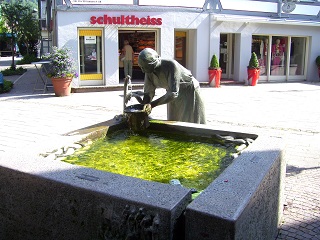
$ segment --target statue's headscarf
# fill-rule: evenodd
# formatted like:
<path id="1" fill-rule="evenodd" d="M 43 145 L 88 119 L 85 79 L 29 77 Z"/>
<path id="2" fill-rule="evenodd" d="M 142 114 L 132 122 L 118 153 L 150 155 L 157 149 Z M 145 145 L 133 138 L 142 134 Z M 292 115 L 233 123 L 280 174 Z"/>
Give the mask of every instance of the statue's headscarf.
<path id="1" fill-rule="evenodd" d="M 160 57 L 158 53 L 154 50 L 150 48 L 144 48 L 139 54 L 138 60 L 140 65 L 144 64 L 153 65 L 155 67 L 157 67 L 160 63 Z"/>

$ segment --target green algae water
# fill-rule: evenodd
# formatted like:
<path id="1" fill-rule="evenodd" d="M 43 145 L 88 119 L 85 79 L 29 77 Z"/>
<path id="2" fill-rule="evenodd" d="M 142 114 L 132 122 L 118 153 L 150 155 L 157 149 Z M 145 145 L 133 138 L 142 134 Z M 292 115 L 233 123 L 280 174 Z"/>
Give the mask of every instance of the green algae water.
<path id="1" fill-rule="evenodd" d="M 231 154 L 235 152 L 235 146 L 227 147 L 214 143 L 208 138 L 195 137 L 187 135 L 153 131 L 148 131 L 142 134 L 134 134 L 128 130 L 119 130 L 103 138 L 94 141 L 87 150 L 79 150 L 72 156 L 67 157 L 64 161 L 74 164 L 88 167 L 96 169 L 156 182 L 167 183 L 173 179 L 178 179 L 183 186 L 189 188 L 193 188 L 199 191 L 204 190 L 232 161 Z"/>

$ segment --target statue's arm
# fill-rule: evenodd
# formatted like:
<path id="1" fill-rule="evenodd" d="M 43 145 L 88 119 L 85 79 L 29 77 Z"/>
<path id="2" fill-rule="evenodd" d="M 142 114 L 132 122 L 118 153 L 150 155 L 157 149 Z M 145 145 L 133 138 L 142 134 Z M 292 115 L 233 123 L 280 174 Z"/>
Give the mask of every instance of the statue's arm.
<path id="1" fill-rule="evenodd" d="M 144 93 L 143 100 L 141 102 L 137 99 L 141 104 L 150 104 L 155 95 L 156 86 L 154 85 L 152 80 L 150 76 L 147 74 L 145 75 L 144 86 Z"/>
<path id="2" fill-rule="evenodd" d="M 145 94 L 144 97 L 142 104 L 144 104 L 144 111 L 146 111 L 148 115 L 149 114 L 151 113 L 152 109 L 153 108 L 160 105 L 168 103 L 174 99 L 176 96 L 177 98 L 177 94 L 171 92 L 167 92 L 166 94 L 159 98 L 151 102 L 151 98 L 150 97 L 148 94 Z"/>
<path id="3" fill-rule="evenodd" d="M 179 93 L 179 70 L 176 66 L 173 61 L 167 60 L 166 60 L 162 62 L 162 66 L 161 67 L 165 73 L 166 79 L 161 79 L 162 81 L 166 81 L 168 86 L 166 94 L 155 100 L 151 102 L 151 108 L 155 107 L 159 105 L 166 104 L 178 97 Z"/>
<path id="4" fill-rule="evenodd" d="M 170 102 L 176 98 L 177 96 L 178 98 L 178 93 L 176 92 L 168 92 L 167 90 L 167 93 L 161 97 L 155 100 L 150 103 L 152 108 L 153 108 L 160 105 L 169 103 Z"/>
<path id="5" fill-rule="evenodd" d="M 132 93 L 132 97 L 135 97 L 137 101 L 141 104 L 143 104 L 143 100 L 140 96 L 140 95 L 136 93 Z"/>

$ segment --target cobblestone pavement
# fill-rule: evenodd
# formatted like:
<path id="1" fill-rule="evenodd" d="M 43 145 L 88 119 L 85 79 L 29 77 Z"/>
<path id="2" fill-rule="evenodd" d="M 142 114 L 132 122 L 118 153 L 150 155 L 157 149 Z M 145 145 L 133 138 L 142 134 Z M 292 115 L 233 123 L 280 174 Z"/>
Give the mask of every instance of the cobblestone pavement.
<path id="1" fill-rule="evenodd" d="M 294 83 L 260 83 L 255 87 L 239 85 L 223 85 L 219 89 L 204 87 L 201 90 L 205 101 L 207 113 L 207 124 L 221 130 L 255 133 L 281 137 L 286 144 L 286 151 L 285 158 L 287 165 L 287 170 L 285 184 L 285 205 L 282 223 L 277 239 L 320 239 L 320 129 L 320 109 L 318 105 L 320 101 L 320 86 L 319 82 L 310 83 L 304 82 Z M 105 121 L 117 115 L 122 113 L 122 106 L 123 96 L 121 91 L 115 91 L 84 93 L 75 93 L 68 97 L 55 97 L 51 90 L 46 93 L 33 92 L 33 88 L 37 74 L 33 66 L 29 65 L 27 73 L 21 77 L 16 76 L 5 78 L 15 82 L 15 87 L 9 94 L 0 94 L 0 107 L 1 111 L 0 122 L 0 155 L 29 152 L 36 154 L 75 140 L 73 136 L 64 136 L 69 132 Z M 159 106 L 152 111 L 151 118 L 166 119 L 166 106 Z M 158 95 L 163 92 L 159 90 Z"/>

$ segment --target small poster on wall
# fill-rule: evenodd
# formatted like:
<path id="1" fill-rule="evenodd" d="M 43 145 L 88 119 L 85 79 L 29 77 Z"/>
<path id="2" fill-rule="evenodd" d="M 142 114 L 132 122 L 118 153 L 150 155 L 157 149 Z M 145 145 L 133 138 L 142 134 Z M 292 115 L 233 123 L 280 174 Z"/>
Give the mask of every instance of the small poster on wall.
<path id="1" fill-rule="evenodd" d="M 87 44 L 96 44 L 96 36 L 84 36 L 84 43 Z"/>
<path id="2" fill-rule="evenodd" d="M 74 4 L 97 4 L 102 3 L 101 0 L 71 0 L 71 3 Z"/>
<path id="3" fill-rule="evenodd" d="M 71 0 L 71 3 L 74 4 L 132 4 L 132 0 Z"/>

